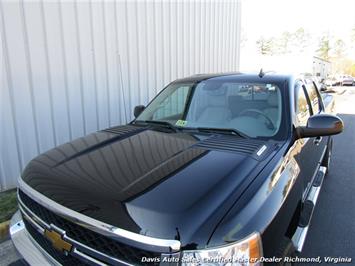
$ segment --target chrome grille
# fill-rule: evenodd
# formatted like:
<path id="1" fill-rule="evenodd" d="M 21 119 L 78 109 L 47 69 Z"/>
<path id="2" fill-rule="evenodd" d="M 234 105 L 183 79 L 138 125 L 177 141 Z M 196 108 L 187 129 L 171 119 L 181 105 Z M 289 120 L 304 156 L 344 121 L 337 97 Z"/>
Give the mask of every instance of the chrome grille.
<path id="1" fill-rule="evenodd" d="M 129 264 L 140 265 L 146 265 L 140 261 L 142 261 L 142 257 L 147 257 L 152 258 L 156 257 L 160 258 L 161 254 L 149 251 L 142 250 L 119 242 L 81 226 L 74 223 L 58 215 L 39 204 L 19 189 L 19 202 L 22 204 L 48 225 L 54 225 L 65 231 L 66 236 L 94 250 Z M 101 256 L 95 258 L 109 264 L 117 264 Z M 42 246 L 46 241 L 37 241 L 38 237 L 32 237 Z M 27 228 L 29 225 L 25 225 L 27 230 L 32 230 Z M 41 235 L 40 235 L 45 240 L 47 240 Z"/>
<path id="2" fill-rule="evenodd" d="M 85 265 L 87 264 L 78 259 L 72 256 L 66 256 L 63 254 L 57 251 L 52 245 L 43 235 L 38 232 L 34 226 L 29 223 L 26 219 L 24 219 L 24 223 L 26 228 L 28 232 L 35 241 L 39 244 L 41 248 L 45 251 L 54 259 L 58 262 L 63 265 L 70 266 L 78 266 Z"/>

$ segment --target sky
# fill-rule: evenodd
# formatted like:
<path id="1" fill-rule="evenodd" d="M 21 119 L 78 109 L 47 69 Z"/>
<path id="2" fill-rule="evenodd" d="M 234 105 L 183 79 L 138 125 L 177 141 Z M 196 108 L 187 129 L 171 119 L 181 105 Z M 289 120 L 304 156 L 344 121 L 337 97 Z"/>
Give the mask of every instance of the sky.
<path id="1" fill-rule="evenodd" d="M 335 1 L 305 0 L 270 0 L 266 1 L 258 0 L 242 0 L 242 27 L 248 30 L 250 36 L 254 35 L 271 34 L 276 34 L 285 30 L 295 30 L 300 27 L 303 27 L 311 33 L 316 33 L 329 31 L 331 33 L 335 33 L 341 35 L 346 35 L 347 31 L 355 26 L 355 0 L 339 0 Z"/>
<path id="2" fill-rule="evenodd" d="M 266 38 L 279 36 L 282 32 L 286 31 L 293 32 L 302 26 L 312 37 L 315 43 L 322 34 L 328 34 L 344 40 L 349 47 L 350 45 L 350 33 L 352 28 L 355 28 L 355 0 L 322 0 L 292 0 L 270 0 L 266 1 L 258 0 L 242 0 L 242 40 L 244 37 L 244 44 L 241 51 L 241 67 L 245 63 L 253 52 L 255 54 L 256 40 L 263 36 Z"/>

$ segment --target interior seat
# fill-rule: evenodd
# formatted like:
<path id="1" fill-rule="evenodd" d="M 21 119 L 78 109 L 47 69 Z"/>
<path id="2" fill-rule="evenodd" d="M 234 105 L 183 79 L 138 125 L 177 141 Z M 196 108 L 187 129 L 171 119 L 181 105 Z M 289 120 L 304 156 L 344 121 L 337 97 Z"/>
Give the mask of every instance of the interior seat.
<path id="1" fill-rule="evenodd" d="M 202 112 L 198 119 L 199 124 L 200 123 L 209 124 L 224 124 L 229 122 L 231 118 L 231 112 L 229 108 L 228 107 L 227 101 L 225 95 L 221 95 L 217 96 L 209 97 L 208 102 L 208 104 Z"/>
<path id="2" fill-rule="evenodd" d="M 263 111 L 267 117 L 268 116 L 270 118 L 276 128 L 279 126 L 280 120 L 279 101 L 279 97 L 278 93 L 274 92 L 273 92 L 269 94 L 267 101 L 269 107 L 265 108 Z"/>

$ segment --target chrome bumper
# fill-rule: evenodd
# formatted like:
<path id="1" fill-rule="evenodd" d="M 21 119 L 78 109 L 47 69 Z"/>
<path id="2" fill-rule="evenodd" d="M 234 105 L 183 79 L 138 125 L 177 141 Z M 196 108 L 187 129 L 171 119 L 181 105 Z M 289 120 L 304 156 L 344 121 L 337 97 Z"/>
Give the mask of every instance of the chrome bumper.
<path id="1" fill-rule="evenodd" d="M 13 242 L 17 250 L 24 259 L 31 265 L 60 265 L 37 244 L 36 243 L 29 234 L 26 229 L 23 222 L 22 217 L 18 210 L 13 216 L 10 223 L 10 235 Z"/>

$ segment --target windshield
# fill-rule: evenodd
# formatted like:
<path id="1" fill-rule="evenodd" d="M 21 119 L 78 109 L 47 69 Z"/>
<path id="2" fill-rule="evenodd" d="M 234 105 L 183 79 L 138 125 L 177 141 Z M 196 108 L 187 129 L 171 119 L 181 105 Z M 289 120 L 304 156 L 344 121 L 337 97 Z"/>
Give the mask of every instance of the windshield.
<path id="1" fill-rule="evenodd" d="M 233 129 L 242 133 L 250 137 L 271 137 L 276 135 L 280 129 L 282 109 L 282 101 L 280 89 L 277 85 L 269 83 L 246 83 L 226 81 L 205 80 L 197 84 L 193 83 L 189 84 L 171 84 L 160 93 L 137 118 L 136 121 L 157 121 L 166 122 L 177 127 L 184 128 L 204 128 L 227 129 Z"/>

